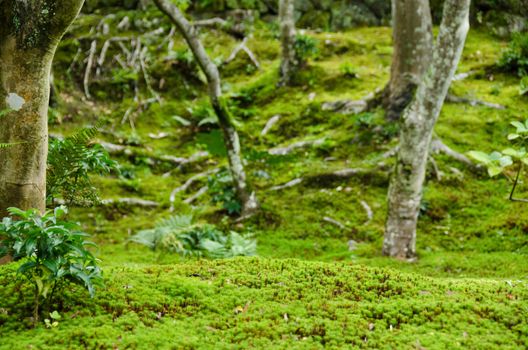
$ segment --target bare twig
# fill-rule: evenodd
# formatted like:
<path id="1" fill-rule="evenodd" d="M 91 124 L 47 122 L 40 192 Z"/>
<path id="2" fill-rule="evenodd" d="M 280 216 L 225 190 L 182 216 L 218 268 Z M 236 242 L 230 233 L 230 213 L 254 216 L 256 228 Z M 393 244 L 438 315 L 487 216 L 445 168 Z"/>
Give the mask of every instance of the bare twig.
<path id="1" fill-rule="evenodd" d="M 217 26 L 224 27 L 228 25 L 227 21 L 223 19 L 218 17 L 208 19 L 193 21 L 192 25 L 196 27 L 205 26 Z"/>
<path id="2" fill-rule="evenodd" d="M 159 207 L 160 204 L 158 202 L 146 200 L 138 198 L 119 198 L 117 199 L 105 199 L 101 201 L 101 204 L 106 206 L 117 205 L 137 206 L 141 207 L 150 208 L 154 208 Z"/>
<path id="3" fill-rule="evenodd" d="M 346 229 L 346 226 L 340 222 L 336 220 L 326 216 L 324 218 L 323 216 L 323 221 L 327 222 L 336 226 L 343 230 Z"/>
<path id="4" fill-rule="evenodd" d="M 96 51 L 97 47 L 97 42 L 95 39 L 91 44 L 88 57 L 87 64 L 84 77 L 83 83 L 84 87 L 84 91 L 86 98 L 91 99 L 91 97 L 89 89 L 90 77 Z"/>
<path id="5" fill-rule="evenodd" d="M 170 210 L 171 211 L 175 210 L 173 205 L 175 201 L 176 197 L 177 194 L 181 192 L 185 191 L 192 186 L 193 183 L 203 178 L 205 178 L 216 173 L 221 169 L 217 168 L 215 169 L 209 170 L 205 172 L 197 174 L 189 178 L 184 184 L 179 187 L 176 188 L 171 192 L 170 197 L 170 201 L 171 205 Z"/>
<path id="6" fill-rule="evenodd" d="M 371 208 L 366 201 L 362 200 L 361 199 L 360 203 L 365 210 L 367 215 L 368 220 L 364 223 L 365 225 L 369 223 L 370 223 L 373 217 L 373 212 Z"/>
<path id="7" fill-rule="evenodd" d="M 265 136 L 278 121 L 279 121 L 281 117 L 280 115 L 276 115 L 270 118 L 261 132 L 261 136 Z"/>
<path id="8" fill-rule="evenodd" d="M 230 55 L 223 63 L 223 65 L 228 64 L 234 60 L 240 51 L 244 51 L 248 56 L 257 69 L 260 69 L 260 64 L 253 52 L 246 45 L 249 38 L 245 37 L 239 45 L 237 45 Z"/>
<path id="9" fill-rule="evenodd" d="M 324 143 L 325 139 L 321 137 L 321 139 L 312 140 L 308 141 L 301 141 L 297 142 L 285 147 L 279 147 L 271 149 L 267 152 L 272 155 L 286 155 L 294 151 L 295 150 L 308 147 L 315 147 L 319 146 Z"/>
<path id="10" fill-rule="evenodd" d="M 284 189 L 293 187 L 303 182 L 303 178 L 296 178 L 282 185 L 275 186 L 270 188 L 271 191 L 276 191 Z"/>
<path id="11" fill-rule="evenodd" d="M 194 195 L 188 198 L 183 201 L 186 204 L 190 204 L 192 203 L 200 197 L 204 195 L 208 190 L 208 186 L 203 186 L 205 187 L 200 188 Z"/>

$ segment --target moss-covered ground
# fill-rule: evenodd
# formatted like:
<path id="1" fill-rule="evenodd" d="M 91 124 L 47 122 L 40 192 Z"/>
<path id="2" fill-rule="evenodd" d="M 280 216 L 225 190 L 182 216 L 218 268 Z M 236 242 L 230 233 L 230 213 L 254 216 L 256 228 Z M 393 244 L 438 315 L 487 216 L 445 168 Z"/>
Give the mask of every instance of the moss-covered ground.
<path id="1" fill-rule="evenodd" d="M 362 28 L 342 33 L 306 32 L 318 40 L 319 53 L 302 72 L 297 87 L 276 88 L 279 51 L 274 26 L 259 22 L 248 45 L 262 64 L 257 71 L 243 54 L 222 69 L 225 90 L 233 97 L 232 111 L 239 122 L 248 173 L 263 206 L 262 214 L 239 224 L 206 194 L 190 205 L 182 202 L 206 184 L 206 178 L 176 196 L 175 213 L 193 213 L 198 219 L 243 233 L 253 233 L 258 240 L 258 258 L 218 261 L 186 260 L 125 242 L 130 235 L 169 215 L 169 193 L 195 174 L 226 164 L 223 156 L 213 155 L 202 161 L 178 168 L 166 163 L 150 164 L 145 156 L 117 158 L 130 177 L 94 177 L 103 198 L 134 197 L 160 202 L 159 209 L 127 208 L 74 208 L 73 215 L 98 242 L 107 285 L 90 301 L 81 290 L 68 289 L 60 309 L 63 317 L 57 329 L 29 328 L 30 299 L 22 281 L 13 281 L 15 266 L 0 268 L 0 349 L 161 349 L 288 348 L 459 349 L 522 348 L 528 347 L 527 257 L 528 205 L 508 202 L 510 184 L 505 178 L 493 179 L 443 155 L 435 155 L 441 178 L 429 169 L 418 231 L 418 261 L 411 263 L 381 257 L 388 173 L 362 175 L 344 180 L 321 178 L 275 192 L 270 188 L 295 179 L 350 167 L 371 168 L 381 161 L 392 164 L 381 156 L 396 145 L 397 125 L 385 122 L 381 109 L 363 115 L 343 115 L 322 110 L 323 102 L 362 98 L 385 85 L 388 79 L 392 49 L 390 28 Z M 206 90 L 178 35 L 171 50 L 166 50 L 169 24 L 155 11 L 142 17 L 135 12 L 118 12 L 112 18 L 89 14 L 81 17 L 58 51 L 54 72 L 60 100 L 53 114 L 59 117 L 52 127 L 54 133 L 67 134 L 99 118 L 109 121 L 100 138 L 151 154 L 187 157 L 202 149 L 214 149 L 207 140 L 215 140 L 214 126 L 197 124 L 207 113 Z M 506 105 L 505 111 L 481 106 L 446 103 L 436 129 L 436 135 L 457 152 L 503 149 L 510 121 L 527 119 L 528 99 L 518 95 L 518 79 L 492 70 L 506 43 L 478 29 L 471 30 L 459 71 L 475 73 L 452 85 L 453 94 Z M 87 102 L 82 94 L 83 58 L 71 63 L 76 51 L 84 55 L 94 33 L 89 29 L 107 20 L 112 30 L 107 34 L 98 34 L 99 50 L 108 37 L 145 34 L 162 25 L 166 34 L 144 39 L 153 89 L 160 93 L 163 102 L 149 105 L 132 114 L 134 123 L 120 123 L 128 108 L 135 108 L 132 81 L 139 80 L 142 100 L 150 97 L 141 76 L 120 68 L 109 57 L 106 70 L 90 84 L 95 99 Z M 214 59 L 226 58 L 237 42 L 221 31 L 204 30 L 203 41 Z M 325 138 L 320 146 L 301 149 L 285 157 L 269 156 L 266 150 L 298 141 Z M 115 25 L 127 14 L 135 25 L 125 33 L 115 33 Z M 259 135 L 266 122 L 276 114 L 282 117 L 266 136 Z M 175 116 L 191 121 L 191 126 L 182 125 Z M 364 202 L 372 209 L 373 217 L 369 221 Z M 163 139 L 151 138 L 161 132 L 168 133 Z M 354 250 L 348 249 L 350 240 L 357 242 Z M 342 227 L 324 219 L 338 220 Z"/>

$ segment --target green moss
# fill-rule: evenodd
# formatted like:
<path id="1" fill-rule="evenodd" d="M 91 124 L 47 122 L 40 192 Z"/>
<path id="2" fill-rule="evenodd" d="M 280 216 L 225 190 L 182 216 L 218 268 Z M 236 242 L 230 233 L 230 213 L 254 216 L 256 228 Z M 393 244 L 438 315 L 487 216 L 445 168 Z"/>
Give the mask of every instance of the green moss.
<path id="1" fill-rule="evenodd" d="M 244 55 L 224 70 L 224 91 L 232 98 L 231 110 L 239 123 L 243 148 L 247 157 L 247 172 L 263 205 L 263 213 L 250 220 L 236 224 L 211 202 L 209 193 L 189 205 L 182 203 L 207 183 L 204 178 L 176 196 L 175 213 L 189 213 L 227 229 L 254 233 L 258 241 L 260 259 L 214 262 L 181 260 L 178 256 L 164 255 L 126 242 L 130 234 L 152 226 L 156 219 L 167 215 L 170 192 L 196 174 L 224 165 L 226 159 L 215 155 L 194 164 L 179 167 L 147 160 L 147 156 L 164 154 L 188 157 L 197 151 L 196 134 L 212 131 L 214 125 L 198 126 L 197 106 L 208 105 L 205 86 L 192 69 L 193 64 L 170 55 L 186 48 L 182 40 L 175 37 L 175 49 L 165 54 L 156 41 L 148 43 L 153 84 L 163 98 L 163 103 L 149 105 L 134 115 L 134 127 L 120 123 L 127 108 L 138 108 L 129 92 L 123 101 L 115 102 L 107 81 L 93 87 L 102 97 L 94 104 L 77 103 L 82 99 L 78 77 L 84 70 L 77 67 L 67 79 L 71 56 L 82 46 L 70 37 L 58 53 L 55 74 L 63 98 L 58 108 L 65 121 L 53 131 L 66 135 L 102 115 L 112 123 L 101 137 L 110 142 L 128 144 L 141 154 L 137 157 L 118 157 L 120 162 L 135 174 L 130 182 L 112 176 L 93 179 L 105 198 L 136 197 L 158 201 L 162 206 L 153 210 L 126 208 L 74 209 L 73 218 L 81 221 L 101 247 L 99 255 L 105 262 L 108 287 L 94 300 L 86 301 L 75 291 L 67 295 L 62 312 L 66 315 L 58 329 L 25 329 L 30 322 L 21 316 L 29 306 L 22 296 L 27 292 L 10 281 L 12 268 L 2 268 L 0 282 L 9 281 L 0 292 L 0 348 L 34 347 L 39 348 L 175 348 L 521 348 L 526 346 L 526 290 L 523 282 L 512 287 L 502 280 L 524 280 L 528 275 L 527 256 L 528 206 L 506 201 L 510 185 L 506 179 L 492 180 L 443 155 L 434 155 L 443 176 L 439 180 L 429 168 L 418 230 L 419 261 L 413 264 L 386 259 L 380 255 L 386 212 L 387 174 L 340 179 L 324 178 L 279 191 L 270 191 L 270 187 L 298 178 L 350 167 L 369 168 L 382 161 L 389 167 L 393 161 L 382 156 L 396 145 L 397 126 L 385 122 L 382 110 L 353 117 L 322 110 L 322 102 L 362 98 L 388 82 L 391 56 L 391 34 L 389 28 L 363 28 L 343 33 L 308 33 L 318 39 L 320 55 L 311 62 L 299 86 L 277 89 L 279 48 L 272 27 L 260 22 L 248 44 L 261 62 L 261 69 L 247 75 Z M 476 71 L 474 75 L 453 84 L 452 93 L 506 105 L 506 110 L 446 103 L 435 132 L 447 145 L 462 153 L 475 149 L 489 151 L 505 147 L 508 123 L 513 119 L 525 119 L 528 100 L 518 95 L 518 79 L 491 72 L 506 43 L 475 29 L 470 34 L 459 72 Z M 201 34 L 214 59 L 227 58 L 237 42 L 220 32 L 203 30 Z M 300 149 L 285 157 L 268 156 L 267 149 L 297 141 L 325 138 L 323 146 Z M 102 15 L 83 16 L 74 27 L 75 33 L 86 33 L 101 21 Z M 275 114 L 282 117 L 266 136 L 259 135 L 265 125 Z M 344 64 L 355 69 L 358 78 L 346 78 L 341 68 Z M 116 13 L 116 21 L 135 14 L 128 11 Z M 236 315 L 234 310 L 250 302 L 247 311 Z M 363 202 L 368 204 L 374 215 L 369 221 Z M 177 122 L 174 115 L 191 121 L 190 126 Z M 149 30 L 144 28 L 133 28 L 127 35 Z M 328 222 L 325 217 L 339 221 L 345 228 Z M 169 134 L 163 139 L 150 137 L 161 132 Z M 142 99 L 149 97 L 140 82 Z M 355 249 L 349 251 L 349 240 L 355 240 Z M 284 258 L 332 262 L 306 262 Z M 146 11 L 148 19 L 158 12 Z M 364 266 L 392 268 L 384 270 Z"/>
<path id="2" fill-rule="evenodd" d="M 250 347 L 274 349 L 288 348 L 414 348 L 416 344 L 428 348 L 519 348 L 527 345 L 528 333 L 524 299 L 528 296 L 523 283 L 494 282 L 480 279 L 458 280 L 437 280 L 386 270 L 347 264 L 308 263 L 295 260 L 237 259 L 217 262 L 199 261 L 168 266 L 106 267 L 107 284 L 94 300 L 86 300 L 81 290 L 73 290 L 66 295 L 61 310 L 63 319 L 57 328 L 48 330 L 41 326 L 30 330 L 13 319 L 25 317 L 28 295 L 19 294 L 20 285 L 12 280 L 12 268 L 2 268 L 2 288 L 0 324 L 3 330 L 2 349 L 31 346 L 35 349 L 90 348 L 107 348 L 118 347 L 139 349 L 164 348 L 246 348 Z"/>

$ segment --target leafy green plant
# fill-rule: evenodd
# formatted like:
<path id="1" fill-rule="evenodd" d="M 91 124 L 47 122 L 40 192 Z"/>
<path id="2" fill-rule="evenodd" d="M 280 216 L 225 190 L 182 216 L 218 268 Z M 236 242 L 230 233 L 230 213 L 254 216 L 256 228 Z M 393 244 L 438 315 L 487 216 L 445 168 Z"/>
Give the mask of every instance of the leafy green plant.
<path id="1" fill-rule="evenodd" d="M 317 47 L 318 41 L 315 39 L 307 35 L 300 34 L 296 36 L 294 46 L 297 61 L 299 66 L 302 67 L 306 66 L 307 60 L 317 55 L 319 51 Z"/>
<path id="2" fill-rule="evenodd" d="M 242 208 L 240 203 L 237 198 L 233 182 L 233 179 L 230 173 L 227 169 L 223 169 L 215 174 L 208 177 L 208 183 L 209 191 L 212 196 L 213 203 L 219 203 L 230 215 L 235 214 L 239 214 Z"/>
<path id="3" fill-rule="evenodd" d="M 502 71 L 514 73 L 521 77 L 528 75 L 528 33 L 515 33 L 512 37 L 512 41 L 511 41 L 507 50 L 503 54 L 501 58 L 498 63 L 498 66 Z"/>
<path id="4" fill-rule="evenodd" d="M 514 121 L 510 123 L 515 128 L 515 132 L 508 134 L 508 140 L 512 143 L 512 147 L 506 148 L 502 152 L 496 151 L 489 154 L 481 151 L 472 151 L 468 153 L 470 157 L 487 167 L 488 173 L 491 178 L 502 173 L 508 177 L 514 183 L 510 195 L 509 200 L 516 201 L 528 202 L 528 199 L 522 199 L 514 198 L 515 190 L 518 184 L 520 175 L 523 171 L 525 165 L 528 165 L 528 154 L 526 147 L 528 140 L 528 120 L 525 122 Z M 516 169 L 516 174 L 513 179 L 508 176 L 508 169 Z"/>
<path id="5" fill-rule="evenodd" d="M 46 328 L 55 328 L 59 326 L 59 321 L 62 317 L 61 316 L 57 311 L 52 311 L 54 312 L 49 313 L 50 318 L 46 318 L 44 321 Z"/>
<path id="6" fill-rule="evenodd" d="M 249 237 L 245 237 L 233 231 L 228 235 L 217 229 L 214 225 L 194 223 L 192 215 L 178 215 L 159 221 L 153 229 L 143 230 L 130 238 L 131 242 L 142 244 L 154 250 L 160 250 L 178 254 L 184 257 L 228 258 L 238 256 L 251 256 L 256 255 L 256 241 Z"/>
<path id="7" fill-rule="evenodd" d="M 23 264 L 18 268 L 18 274 L 25 276 L 34 285 L 34 310 L 33 314 L 34 322 L 38 322 L 40 301 L 52 302 L 55 292 L 63 290 L 65 282 L 69 282 L 80 285 L 87 289 L 92 298 L 95 292 L 95 286 L 102 284 L 102 275 L 96 259 L 87 247 L 94 244 L 85 240 L 88 235 L 80 230 L 77 224 L 63 220 L 67 213 L 66 207 L 61 206 L 42 215 L 35 209 L 24 211 L 17 208 L 8 208 L 10 217 L 5 217 L 0 224 L 0 257 L 11 256 L 15 261 L 22 260 Z"/>
<path id="8" fill-rule="evenodd" d="M 48 202 L 53 203 L 55 198 L 62 197 L 69 205 L 73 204 L 85 206 L 90 205 L 99 201 L 99 196 L 90 179 L 90 173 L 107 174 L 113 170 L 117 170 L 118 166 L 116 162 L 110 159 L 108 152 L 101 146 L 97 144 L 91 144 L 91 141 L 98 131 L 98 126 L 83 129 L 74 135 L 63 140 L 57 139 L 52 139 L 49 145 L 48 160 L 47 183 Z"/>

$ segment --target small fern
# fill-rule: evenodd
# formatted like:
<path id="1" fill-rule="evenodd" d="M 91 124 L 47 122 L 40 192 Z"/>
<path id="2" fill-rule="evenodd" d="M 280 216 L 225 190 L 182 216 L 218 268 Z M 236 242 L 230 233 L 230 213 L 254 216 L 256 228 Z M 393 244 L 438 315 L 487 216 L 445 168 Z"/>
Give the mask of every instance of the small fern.
<path id="1" fill-rule="evenodd" d="M 235 232 L 231 232 L 230 235 L 226 235 L 213 225 L 203 224 L 193 222 L 193 217 L 189 215 L 178 215 L 159 221 L 153 229 L 143 230 L 131 237 L 129 241 L 145 245 L 154 250 L 160 250 L 178 254 L 184 257 L 228 258 L 238 256 L 251 256 L 256 255 L 256 241 L 249 237 L 245 237 Z"/>
<path id="2" fill-rule="evenodd" d="M 69 205 L 73 204 L 85 206 L 99 202 L 99 196 L 90 179 L 89 173 L 96 173 L 103 174 L 108 173 L 117 168 L 117 163 L 110 159 L 109 155 L 103 147 L 97 144 L 91 144 L 91 141 L 99 131 L 99 125 L 83 129 L 71 136 L 62 140 L 58 139 L 54 139 L 50 140 L 48 156 L 47 188 L 48 198 L 48 202 L 53 202 L 55 198 L 62 197 Z"/>

